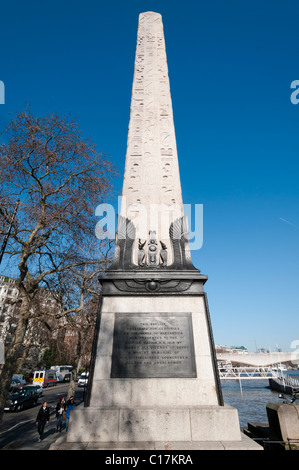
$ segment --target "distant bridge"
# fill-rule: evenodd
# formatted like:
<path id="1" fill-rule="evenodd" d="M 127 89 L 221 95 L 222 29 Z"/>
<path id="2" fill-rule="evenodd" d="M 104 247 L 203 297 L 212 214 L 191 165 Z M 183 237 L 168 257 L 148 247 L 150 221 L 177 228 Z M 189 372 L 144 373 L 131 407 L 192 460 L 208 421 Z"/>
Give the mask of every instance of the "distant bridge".
<path id="1" fill-rule="evenodd" d="M 260 366 L 261 367 L 271 366 L 279 364 L 283 364 L 289 362 L 293 362 L 293 366 L 298 366 L 299 362 L 299 354 L 288 352 L 274 352 L 270 353 L 244 353 L 240 354 L 230 353 L 217 353 L 216 355 L 218 361 L 228 361 L 234 364 L 238 363 L 239 364 L 256 367 Z"/>

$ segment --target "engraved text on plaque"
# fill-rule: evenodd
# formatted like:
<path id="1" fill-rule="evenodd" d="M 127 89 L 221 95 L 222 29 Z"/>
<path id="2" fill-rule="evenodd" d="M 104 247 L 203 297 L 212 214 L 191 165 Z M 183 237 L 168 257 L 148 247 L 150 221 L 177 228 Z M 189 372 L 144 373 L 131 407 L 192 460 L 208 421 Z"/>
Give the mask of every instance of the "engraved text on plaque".
<path id="1" fill-rule="evenodd" d="M 113 346 L 111 377 L 196 377 L 196 372 L 191 313 L 169 313 L 165 314 L 151 313 L 142 314 L 118 313 L 115 317 L 114 337 Z"/>

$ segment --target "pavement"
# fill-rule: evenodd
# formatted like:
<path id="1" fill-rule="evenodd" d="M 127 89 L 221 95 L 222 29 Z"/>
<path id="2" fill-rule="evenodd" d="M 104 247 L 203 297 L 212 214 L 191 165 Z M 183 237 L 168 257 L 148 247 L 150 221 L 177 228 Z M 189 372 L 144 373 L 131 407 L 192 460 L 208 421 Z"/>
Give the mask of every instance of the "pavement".
<path id="1" fill-rule="evenodd" d="M 50 413 L 50 421 L 45 427 L 43 439 L 39 442 L 39 435 L 37 430 L 37 426 L 33 420 L 30 420 L 21 426 L 16 438 L 13 440 L 7 435 L 7 443 L 1 446 L 1 450 L 53 450 L 60 449 L 65 441 L 66 443 L 67 434 L 65 428 L 65 419 L 60 433 L 56 431 L 56 413 L 54 409 Z M 77 406 L 83 406 L 83 403 Z"/>
<path id="2" fill-rule="evenodd" d="M 63 450 L 100 450 L 104 451 L 103 456 L 107 452 L 115 450 L 113 443 L 104 445 L 97 443 L 90 443 L 86 442 L 78 443 L 67 443 L 67 434 L 65 428 L 65 421 L 63 424 L 61 433 L 56 431 L 56 422 L 55 409 L 50 412 L 50 420 L 45 429 L 42 441 L 38 442 L 39 437 L 36 424 L 31 420 L 21 426 L 18 432 L 14 434 L 16 436 L 14 440 L 8 434 L 7 442 L 2 445 L 1 450 L 26 450 L 33 451 L 50 450 L 54 451 Z M 143 447 L 145 443 L 130 443 L 124 443 L 118 447 L 118 451 L 128 451 L 149 449 L 149 451 L 158 450 L 162 452 L 166 450 L 171 452 L 177 449 L 179 444 L 179 449 L 187 451 L 202 450 L 257 450 L 258 446 L 262 451 L 262 447 L 256 445 L 254 441 L 242 433 L 242 440 L 236 443 L 232 442 L 228 443 L 218 442 L 189 443 L 186 448 L 186 443 L 172 443 L 168 442 L 158 443 L 148 443 L 148 446 Z M 78 406 L 84 406 L 82 401 Z"/>

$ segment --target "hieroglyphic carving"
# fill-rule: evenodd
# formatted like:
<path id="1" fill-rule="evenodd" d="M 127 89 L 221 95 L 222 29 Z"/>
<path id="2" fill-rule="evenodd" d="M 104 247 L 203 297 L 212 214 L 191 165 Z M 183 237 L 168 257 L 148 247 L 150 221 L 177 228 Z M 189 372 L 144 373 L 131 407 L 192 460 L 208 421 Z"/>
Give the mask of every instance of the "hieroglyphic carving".
<path id="1" fill-rule="evenodd" d="M 138 192 L 140 187 L 141 182 L 140 173 L 140 169 L 139 160 L 135 159 L 131 159 L 130 161 L 129 180 L 129 188 L 128 186 L 129 191 Z"/>
<path id="2" fill-rule="evenodd" d="M 155 231 L 149 231 L 149 237 L 148 242 L 146 241 L 142 242 L 139 238 L 138 245 L 138 266 L 141 267 L 153 268 L 154 267 L 163 267 L 167 266 L 167 247 L 164 242 L 160 241 L 161 249 L 158 248 L 158 244 Z M 146 248 L 143 247 L 147 244 Z"/>
<path id="3" fill-rule="evenodd" d="M 139 19 L 134 74 L 131 103 L 131 107 L 123 195 L 127 197 L 127 207 L 138 202 L 145 205 L 154 204 L 165 204 L 170 206 L 175 203 L 182 205 L 180 184 L 171 99 L 163 28 L 161 16 L 155 13 L 149 12 L 140 14 Z M 151 229 L 156 230 L 158 239 L 160 239 L 159 227 L 151 227 Z"/>

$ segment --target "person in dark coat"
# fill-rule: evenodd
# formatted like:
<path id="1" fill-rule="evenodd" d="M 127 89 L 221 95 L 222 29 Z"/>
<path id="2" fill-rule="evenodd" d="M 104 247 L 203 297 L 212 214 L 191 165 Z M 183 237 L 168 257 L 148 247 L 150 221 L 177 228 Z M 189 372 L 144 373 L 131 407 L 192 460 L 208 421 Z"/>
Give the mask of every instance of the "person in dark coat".
<path id="1" fill-rule="evenodd" d="M 60 399 L 57 405 L 56 406 L 56 419 L 57 417 L 56 429 L 57 433 L 59 430 L 61 433 L 62 428 L 63 418 L 65 417 L 66 407 L 64 397 L 60 397 Z"/>
<path id="2" fill-rule="evenodd" d="M 47 406 L 47 402 L 45 401 L 44 400 L 41 407 L 39 410 L 36 420 L 36 425 L 38 426 L 39 440 L 38 438 L 39 443 L 41 441 L 43 437 L 44 429 L 45 425 L 49 422 L 50 412 L 49 414 L 49 409 Z"/>

